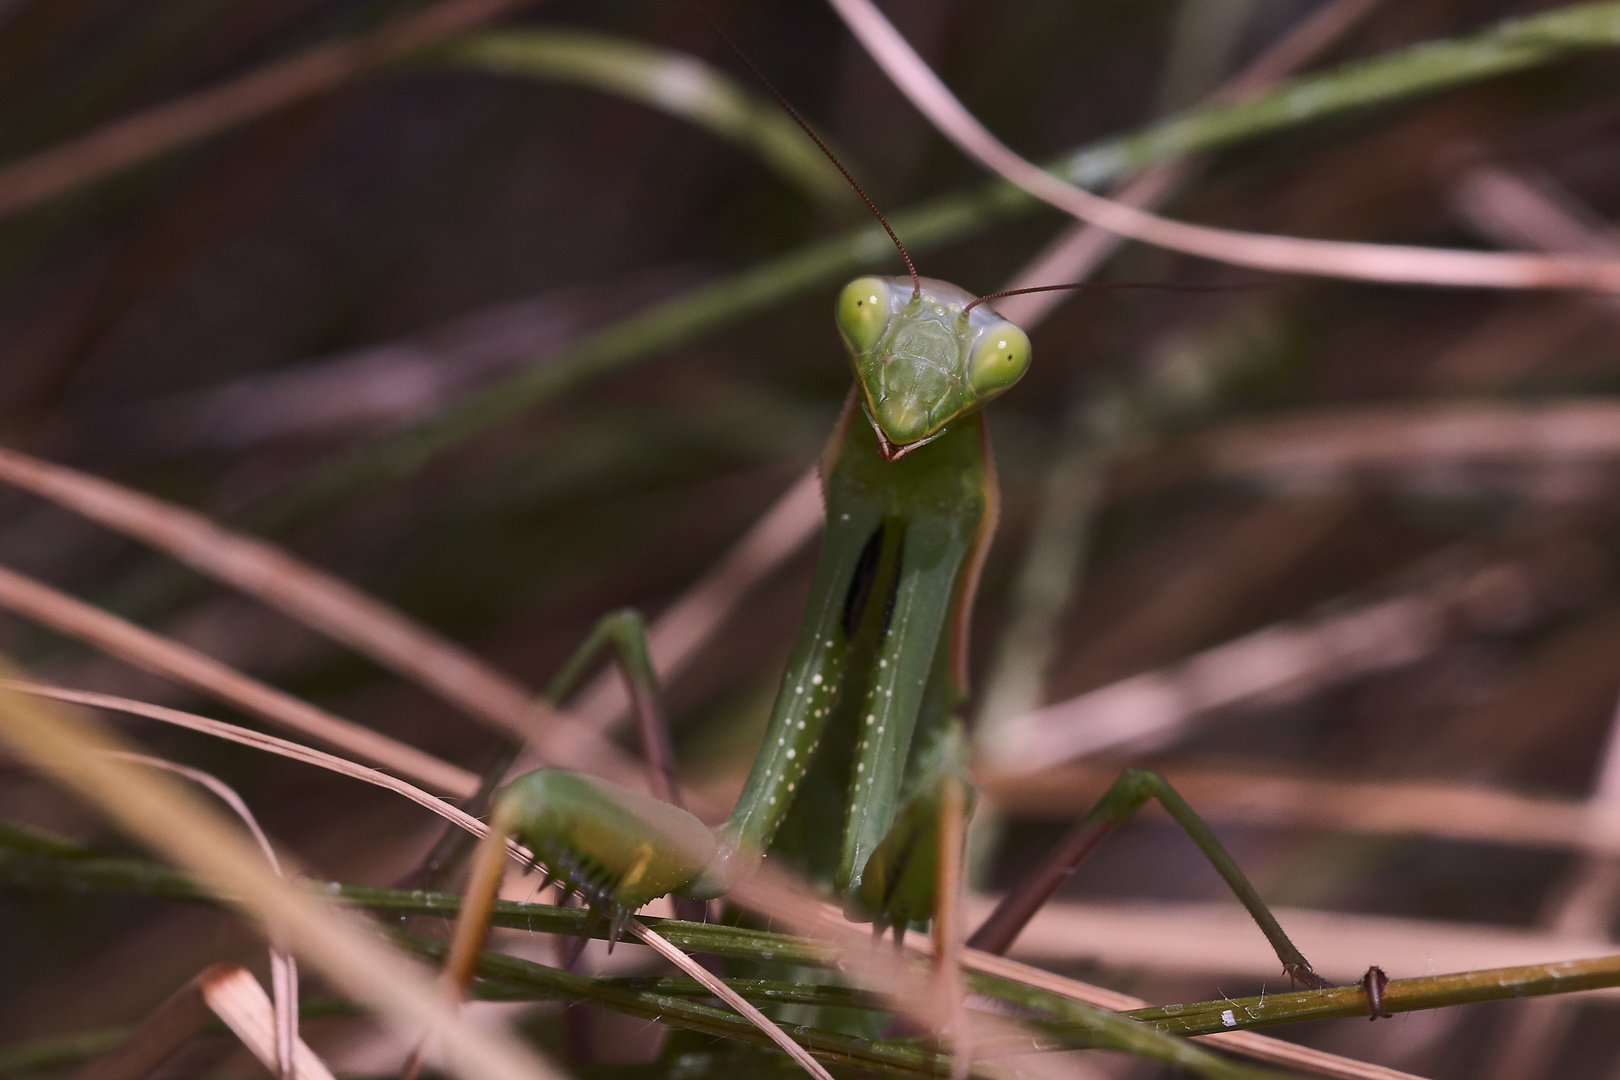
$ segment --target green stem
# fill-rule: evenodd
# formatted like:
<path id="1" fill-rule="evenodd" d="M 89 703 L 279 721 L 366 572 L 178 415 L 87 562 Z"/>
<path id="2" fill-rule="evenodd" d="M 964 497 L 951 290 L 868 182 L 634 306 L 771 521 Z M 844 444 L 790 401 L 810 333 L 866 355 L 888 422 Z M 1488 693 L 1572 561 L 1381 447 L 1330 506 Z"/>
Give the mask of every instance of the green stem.
<path id="1" fill-rule="evenodd" d="M 1609 2 L 1566 7 L 1524 18 L 1508 20 L 1476 34 L 1420 44 L 1285 82 L 1259 96 L 1232 104 L 1212 104 L 1182 111 L 1136 132 L 1086 147 L 1065 158 L 1054 171 L 1083 186 L 1096 186 L 1159 161 L 1229 146 L 1244 140 L 1375 105 L 1385 104 L 1543 65 L 1575 53 L 1620 45 L 1620 4 Z"/>
<path id="2" fill-rule="evenodd" d="M 1602 957 L 1391 980 L 1383 993 L 1384 1006 L 1392 1013 L 1516 998 L 1541 996 L 1620 986 L 1620 954 Z M 1305 1020 L 1370 1015 L 1367 995 L 1360 984 L 1314 991 L 1298 991 L 1245 998 L 1145 1008 L 1124 1014 L 1152 1023 L 1155 1028 L 1169 1034 L 1194 1035 Z"/>
<path id="3" fill-rule="evenodd" d="M 494 29 L 463 35 L 429 57 L 428 62 L 498 75 L 566 83 L 620 96 L 678 117 L 753 153 L 785 182 L 813 201 L 833 209 L 865 211 L 837 168 L 812 144 L 774 100 L 748 91 L 731 78 L 692 54 L 659 48 L 617 35 L 551 26 Z"/>

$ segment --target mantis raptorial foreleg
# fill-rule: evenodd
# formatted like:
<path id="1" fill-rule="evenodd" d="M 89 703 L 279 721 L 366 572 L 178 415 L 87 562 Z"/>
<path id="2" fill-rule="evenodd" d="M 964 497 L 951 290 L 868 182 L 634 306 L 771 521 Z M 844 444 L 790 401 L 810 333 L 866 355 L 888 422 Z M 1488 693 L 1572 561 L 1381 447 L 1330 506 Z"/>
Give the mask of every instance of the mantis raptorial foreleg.
<path id="1" fill-rule="evenodd" d="M 558 672 L 542 696 L 547 703 L 558 706 L 574 692 L 599 661 L 603 652 L 610 649 L 628 686 L 642 752 L 647 763 L 650 788 L 659 799 L 677 806 L 684 806 L 675 772 L 674 756 L 657 676 L 650 657 L 645 621 L 638 611 L 627 607 L 603 616 Z M 475 841 L 459 828 L 448 828 L 428 854 L 420 868 L 401 883 L 401 887 L 433 889 L 449 877 L 470 852 Z M 477 816 L 488 812 L 495 794 L 522 748 L 517 742 L 503 743 L 486 771 L 479 789 L 466 809 Z M 681 917 L 697 913 L 691 907 Z"/>
<path id="2" fill-rule="evenodd" d="M 919 769 L 895 822 L 866 863 L 858 891 L 852 899 L 849 912 L 853 918 L 871 917 L 875 937 L 892 926 L 898 943 L 909 924 L 927 921 L 936 909 L 942 851 L 940 847 L 944 804 L 953 789 L 961 794 L 963 819 L 971 815 L 977 792 L 967 775 L 963 740 L 959 725 L 953 723 L 933 740 L 919 758 Z"/>

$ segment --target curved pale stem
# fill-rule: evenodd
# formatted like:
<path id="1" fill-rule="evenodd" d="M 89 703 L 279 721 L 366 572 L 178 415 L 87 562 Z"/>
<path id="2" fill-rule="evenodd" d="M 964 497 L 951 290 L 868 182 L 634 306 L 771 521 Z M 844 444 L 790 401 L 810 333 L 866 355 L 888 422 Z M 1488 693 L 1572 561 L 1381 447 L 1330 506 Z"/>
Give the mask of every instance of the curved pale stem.
<path id="1" fill-rule="evenodd" d="M 1260 270 L 1360 280 L 1496 288 L 1563 288 L 1620 291 L 1620 261 L 1580 256 L 1554 257 L 1307 239 L 1220 229 L 1171 220 L 1072 186 L 1021 157 L 998 140 L 962 104 L 869 0 L 830 0 L 834 7 L 893 82 L 931 122 L 966 155 L 1034 196 L 1082 220 L 1127 237 L 1173 251 Z"/>

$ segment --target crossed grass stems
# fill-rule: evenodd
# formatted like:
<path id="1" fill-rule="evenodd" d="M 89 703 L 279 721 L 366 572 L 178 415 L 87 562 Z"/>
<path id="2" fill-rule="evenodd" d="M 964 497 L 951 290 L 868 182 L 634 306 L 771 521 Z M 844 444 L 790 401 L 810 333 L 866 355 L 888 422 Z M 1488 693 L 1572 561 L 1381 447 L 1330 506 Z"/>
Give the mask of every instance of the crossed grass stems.
<path id="1" fill-rule="evenodd" d="M 668 1020 L 684 1019 L 689 1026 L 746 1039 L 755 1038 L 737 1030 L 733 1019 L 723 1021 L 717 1010 L 704 1011 L 687 1000 L 697 991 L 694 985 L 678 980 L 594 980 L 573 976 L 579 982 L 545 982 L 557 976 L 540 974 L 496 957 L 487 957 L 485 991 L 493 995 L 528 994 L 573 1000 L 591 1000 L 641 1015 L 654 1008 Z M 629 326 L 610 331 L 584 346 L 574 354 L 575 364 L 547 365 L 566 369 L 548 374 L 549 392 L 564 389 L 616 363 L 626 362 L 706 328 L 707 321 L 727 322 L 749 306 L 768 302 L 782 292 L 807 288 L 841 269 L 829 269 L 825 264 L 839 260 L 824 258 L 811 281 L 804 275 L 755 288 L 739 308 L 734 301 L 713 303 L 694 320 L 688 302 L 686 315 L 671 322 L 667 314 L 653 325 Z M 1600 962 L 1580 971 L 1565 965 L 1522 971 L 1512 979 L 1497 971 L 1423 980 L 1404 980 L 1391 984 L 1385 1000 L 1391 1009 L 1417 1008 L 1468 1000 L 1607 985 L 1620 981 L 1610 966 Z M 1249 1024 L 1283 1022 L 1312 1016 L 1366 1014 L 1366 995 L 1358 988 L 1293 995 L 1272 995 L 1263 1002 L 1239 1001 L 1196 1004 L 1139 1012 L 1135 1015 L 1166 1029 L 1191 1034 Z M 49 880 L 53 872 L 61 874 L 52 887 L 67 887 L 74 877 L 67 867 L 77 868 L 81 888 L 94 879 L 111 891 L 144 891 L 149 887 L 166 895 L 185 895 L 188 886 L 175 877 L 163 885 L 151 884 L 163 877 L 159 867 L 114 866 L 90 853 L 58 851 L 47 859 L 36 851 L 23 860 L 7 860 L 16 868 L 28 863 L 27 874 L 18 871 L 19 882 L 32 873 L 35 884 Z M 1558 52 L 1613 44 L 1600 33 L 1613 33 L 1620 20 L 1612 5 L 1595 5 L 1583 10 L 1592 17 L 1590 35 L 1543 36 L 1543 52 L 1527 60 L 1521 54 L 1516 60 L 1481 63 L 1461 75 L 1438 60 L 1444 49 L 1428 47 L 1433 76 L 1426 81 L 1407 72 L 1404 85 L 1397 79 L 1390 100 L 1441 85 L 1553 58 Z M 910 1074 L 931 1075 L 943 1067 L 943 1061 L 924 1048 L 887 1046 L 881 1041 L 867 1044 L 867 1057 L 857 1048 L 836 1045 L 830 1033 L 806 1036 L 830 1057 Z M 779 957 L 793 939 L 760 940 L 733 928 L 714 927 L 699 931 L 688 927 L 673 935 L 686 946 L 720 954 L 760 959 L 767 953 Z M 1014 989 L 970 974 L 969 983 L 974 991 L 1052 1013 L 1042 1029 L 1058 1040 L 1075 1036 L 1063 1023 L 1093 1025 L 1088 1031 L 1095 1037 L 1095 1021 L 1064 1016 L 1072 1006 L 1025 988 Z M 878 1002 L 857 992 L 836 988 L 790 990 L 779 985 L 742 981 L 743 991 L 763 1001 L 798 1001 L 804 1003 L 876 1006 Z M 459 427 L 437 420 L 439 437 L 424 440 L 433 453 L 468 433 L 487 427 L 513 406 L 495 410 L 479 407 L 476 399 L 452 415 Z M 407 900 L 397 896 L 356 894 L 348 899 L 380 909 L 407 910 L 413 902 L 421 912 L 444 911 L 452 899 L 438 896 Z M 553 920 L 548 929 L 577 933 L 579 914 L 547 909 L 551 914 L 542 916 L 535 905 L 523 905 L 517 910 L 503 910 L 502 915 L 538 929 L 536 921 Z M 351 461 L 347 481 L 334 483 L 344 473 L 331 473 L 323 484 L 305 490 L 304 513 L 322 500 L 307 501 L 307 496 L 319 492 L 332 497 L 369 469 L 355 470 Z M 984 201 L 988 207 L 1002 201 L 991 213 L 1012 213 L 1020 199 L 1003 192 Z M 1207 127 L 1231 140 L 1265 129 L 1264 123 L 1236 133 L 1211 121 Z M 431 956 L 436 947 L 429 941 L 401 938 L 408 947 Z M 1181 147 L 1216 145 L 1219 140 L 1187 134 Z M 280 513 L 272 515 L 283 525 L 301 514 L 292 511 L 293 503 L 285 503 Z M 1120 142 L 1112 148 L 1117 170 L 1131 164 L 1119 152 Z M 530 392 L 521 404 L 533 404 L 547 395 Z M 385 448 L 372 456 L 374 464 L 398 449 Z M 1553 13 L 1562 16 L 1566 28 L 1580 20 L 1565 13 Z M 1093 152 L 1093 161 L 1108 162 L 1108 153 Z M 99 867 L 103 877 L 85 876 L 90 867 Z M 1332 75 L 1321 78 L 1323 90 L 1331 86 Z M 812 961 L 806 953 L 805 962 L 827 963 L 825 954 Z M 541 383 L 531 379 L 528 390 L 541 389 Z M 427 459 L 418 442 L 417 462 Z M 1292 118 L 1295 123 L 1311 118 L 1301 114 Z M 1317 100 L 1331 102 L 1331 95 L 1319 95 Z M 1527 33 L 1524 40 L 1537 40 L 1535 33 Z M 666 931 L 677 931 L 675 924 L 665 924 Z M 676 308 L 693 298 L 675 301 Z M 1092 172 L 1106 175 L 1106 166 Z M 1264 117 L 1263 107 L 1251 111 Z M 1287 125 L 1273 122 L 1273 130 Z M 1230 126 L 1231 116 L 1220 118 Z M 1151 146 L 1151 139 L 1136 140 Z M 1076 1042 L 1086 1045 L 1084 1034 Z M 927 241 L 928 230 L 919 228 Z"/>

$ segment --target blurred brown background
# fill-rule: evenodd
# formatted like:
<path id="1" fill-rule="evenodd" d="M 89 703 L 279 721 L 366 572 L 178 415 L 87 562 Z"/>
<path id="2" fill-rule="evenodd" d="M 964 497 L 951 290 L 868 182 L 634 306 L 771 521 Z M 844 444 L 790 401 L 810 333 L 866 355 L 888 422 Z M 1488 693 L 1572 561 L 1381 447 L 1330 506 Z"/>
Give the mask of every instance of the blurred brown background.
<path id="1" fill-rule="evenodd" d="M 1104 268 L 1102 280 L 1234 286 L 1227 292 L 1116 291 L 1068 298 L 1034 334 L 1034 370 L 992 408 L 1005 508 L 975 619 L 975 703 L 991 813 L 976 846 L 980 890 L 1003 888 L 1122 763 L 1153 763 L 1180 779 L 1269 897 L 1284 906 L 1402 921 L 1329 923 L 1299 936 L 1306 952 L 1344 947 L 1336 979 L 1378 961 L 1393 975 L 1604 951 L 1619 900 L 1612 830 L 1556 825 L 1599 790 L 1620 688 L 1620 612 L 1613 586 L 1620 451 L 1620 305 L 1588 297 L 1382 287 L 1268 278 L 1130 246 Z M 749 151 L 635 100 L 430 53 L 379 69 L 0 218 L 0 440 L 273 537 L 540 687 L 601 614 L 627 604 L 658 615 L 814 460 L 849 383 L 829 311 L 837 284 L 820 284 L 588 378 L 419 459 L 386 438 L 540 370 L 575 343 L 651 305 L 865 222 L 845 196 L 811 199 Z M 1219 153 L 1166 208 L 1172 216 L 1257 231 L 1445 246 L 1620 250 L 1620 66 L 1603 51 L 1267 136 Z M 1315 9 L 1305 0 L 1167 0 L 1131 5 L 896 0 L 885 7 L 964 100 L 1002 138 L 1039 161 L 1196 101 Z M 19 162 L 63 140 L 421 8 L 371 0 L 0 1 L 0 161 Z M 0 563 L 125 614 L 327 707 L 477 771 L 495 753 L 495 735 L 324 639 L 36 498 L 0 490 Z M 0 1043 L 126 1023 L 207 962 L 256 956 L 254 938 L 228 917 L 146 899 L 0 892 Z M 1061 897 L 1088 932 L 1031 928 L 1025 954 L 1153 1000 L 1196 1000 L 1281 985 L 1262 944 L 1195 920 L 1233 906 L 1183 837 L 1152 814 L 1111 841 Z M 925 126 L 819 4 L 711 2 L 712 14 L 829 138 L 886 211 L 979 186 L 982 177 Z M 317 876 L 388 885 L 410 869 L 437 831 L 424 814 L 374 790 L 197 737 L 125 720 L 119 724 L 157 752 L 212 770 L 238 788 L 273 837 Z M 1286 1029 L 1281 1034 L 1436 1077 L 1620 1077 L 1613 997 Z M 813 543 L 768 574 L 668 690 L 678 747 L 695 783 L 734 786 L 763 718 L 808 585 Z M 509 14 L 496 26 L 588 28 L 739 67 L 690 8 L 679 3 L 557 1 Z M 1539 4 L 1408 0 L 1378 5 L 1316 62 L 1324 67 L 1543 10 Z M 244 719 L 182 690 L 7 617 L 0 644 L 43 678 Z M 998 288 L 1064 224 L 1042 211 L 999 220 L 918 258 L 922 271 L 983 292 Z M 1139 731 L 1066 750 L 994 749 L 1027 709 L 1109 687 Z M 100 821 L 50 785 L 10 766 L 0 787 L 0 818 L 121 849 Z M 347 454 L 388 445 L 406 467 L 298 502 Z M 1081 771 L 997 783 L 996 770 L 1060 764 L 1085 749 Z M 1172 688 L 1175 708 L 1129 698 L 1130 686 Z M 1098 1061 L 1116 1076 L 1158 1075 L 1144 1062 Z"/>

